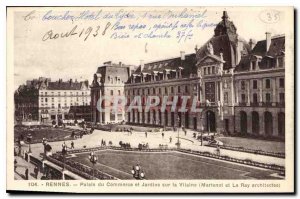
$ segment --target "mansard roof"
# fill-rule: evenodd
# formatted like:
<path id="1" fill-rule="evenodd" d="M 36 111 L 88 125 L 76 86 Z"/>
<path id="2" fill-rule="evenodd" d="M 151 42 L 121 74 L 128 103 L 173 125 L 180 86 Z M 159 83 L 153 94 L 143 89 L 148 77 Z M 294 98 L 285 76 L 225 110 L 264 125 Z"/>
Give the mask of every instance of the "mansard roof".
<path id="1" fill-rule="evenodd" d="M 143 68 L 141 71 L 141 64 L 133 74 L 140 75 L 141 73 L 145 73 L 152 74 L 152 72 L 162 72 L 165 70 L 176 70 L 180 67 L 184 68 L 183 69 L 182 72 L 182 76 L 185 77 L 189 77 L 191 73 L 196 74 L 197 70 L 195 66 L 195 54 L 194 53 L 185 55 L 184 60 L 181 60 L 181 57 L 177 57 L 169 59 L 155 61 L 153 62 L 145 63 Z"/>
<path id="2" fill-rule="evenodd" d="M 121 82 L 125 82 L 128 80 L 129 76 L 129 74 L 130 66 L 126 65 L 118 64 L 111 64 L 110 62 L 106 62 L 104 66 L 101 66 L 97 68 L 96 74 L 100 74 L 101 75 L 101 79 L 102 83 L 108 82 L 108 77 L 112 78 L 119 77 Z"/>
<path id="3" fill-rule="evenodd" d="M 60 79 L 59 81 L 53 82 L 49 82 L 47 87 L 45 88 L 48 90 L 81 90 L 83 88 L 88 88 L 88 82 L 87 80 L 82 82 L 71 82 L 73 81 L 62 82 Z"/>
<path id="4" fill-rule="evenodd" d="M 273 68 L 275 67 L 277 57 L 280 56 L 284 55 L 285 51 L 285 36 L 281 35 L 282 36 L 276 36 L 272 38 L 271 39 L 271 43 L 269 48 L 267 52 L 266 49 L 266 40 L 262 40 L 257 42 L 257 43 L 249 55 L 245 56 L 243 56 L 240 62 L 236 68 L 235 67 L 235 71 L 239 72 L 240 71 L 249 71 L 250 69 L 250 65 L 251 59 L 252 61 L 254 57 L 258 57 L 262 60 L 257 64 L 260 69 Z M 268 62 L 269 64 L 266 63 Z"/>

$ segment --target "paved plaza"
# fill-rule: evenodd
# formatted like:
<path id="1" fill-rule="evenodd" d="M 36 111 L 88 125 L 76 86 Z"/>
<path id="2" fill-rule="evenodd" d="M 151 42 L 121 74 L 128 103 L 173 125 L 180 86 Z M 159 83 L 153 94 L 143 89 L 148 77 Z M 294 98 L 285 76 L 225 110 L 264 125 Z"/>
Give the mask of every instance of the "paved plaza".
<path id="1" fill-rule="evenodd" d="M 177 132 L 169 131 L 165 131 L 163 137 L 161 132 L 148 132 L 146 138 L 145 132 L 137 132 L 133 131 L 131 135 L 129 132 L 110 132 L 98 130 L 95 130 L 93 134 L 83 136 L 83 138 L 81 139 L 74 140 L 75 149 L 89 148 L 93 147 L 100 146 L 103 139 L 106 143 L 107 146 L 110 140 L 113 146 L 119 146 L 119 142 L 121 141 L 124 143 L 130 143 L 131 147 L 137 148 L 139 143 L 146 144 L 147 142 L 150 148 L 158 148 L 160 144 L 166 145 L 170 148 L 174 148 L 177 141 Z M 243 152 L 221 149 L 221 155 L 226 155 L 234 158 L 245 159 L 251 159 L 252 161 L 256 161 L 269 164 L 271 163 L 283 166 L 285 165 L 285 160 L 286 159 Z M 202 151 L 207 151 L 212 153 L 216 153 L 216 149 L 211 147 L 201 146 L 201 142 L 200 142 L 193 138 L 193 131 L 188 130 L 186 136 L 182 130 L 179 134 L 181 144 L 181 148 Z M 43 147 L 42 143 L 31 144 L 33 155 L 37 157 L 43 152 Z M 51 142 L 49 143 L 52 147 L 54 153 L 62 150 L 62 145 L 64 141 L 60 141 L 56 142 Z M 71 141 L 66 141 L 67 146 L 70 147 L 71 145 Z M 170 144 L 170 137 L 172 138 L 172 142 Z M 24 147 L 24 151 L 28 149 Z"/>

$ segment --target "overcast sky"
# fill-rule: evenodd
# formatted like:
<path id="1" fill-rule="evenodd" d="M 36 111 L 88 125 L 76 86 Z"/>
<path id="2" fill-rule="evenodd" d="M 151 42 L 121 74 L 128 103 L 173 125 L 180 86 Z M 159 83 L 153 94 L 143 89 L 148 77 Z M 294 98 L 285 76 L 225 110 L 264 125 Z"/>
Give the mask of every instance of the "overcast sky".
<path id="1" fill-rule="evenodd" d="M 50 10 L 53 10 L 52 15 L 64 14 L 69 9 L 72 16 L 79 16 L 80 11 L 71 10 L 76 8 L 70 8 L 55 12 L 57 8 L 40 10 L 40 8 L 33 8 L 25 12 L 19 11 L 14 14 L 14 76 L 15 88 L 31 79 L 41 77 L 49 77 L 53 80 L 60 78 L 65 80 L 70 78 L 80 80 L 87 79 L 91 81 L 97 67 L 108 61 L 112 61 L 116 63 L 120 61 L 126 64 L 139 65 L 141 59 L 145 60 L 145 62 L 179 56 L 181 51 L 188 53 L 194 52 L 195 45 L 200 46 L 213 36 L 214 27 L 208 27 L 204 29 L 197 27 L 187 29 L 187 32 L 191 30 L 193 35 L 185 40 L 178 42 L 177 33 L 183 29 L 177 28 L 169 32 L 172 38 L 158 39 L 137 39 L 132 37 L 137 33 L 145 34 L 150 32 L 148 28 L 158 23 L 174 23 L 179 20 L 182 23 L 188 22 L 192 19 L 165 18 L 161 19 L 146 19 L 141 17 L 137 19 L 123 20 L 120 23 L 126 25 L 139 23 L 146 25 L 147 29 L 132 31 L 127 29 L 115 31 L 112 28 L 117 19 L 81 20 L 73 22 L 70 20 L 43 20 L 43 16 Z M 256 40 L 261 40 L 265 38 L 265 32 L 268 31 L 273 35 L 285 33 L 284 25 L 286 22 L 284 12 L 277 8 L 270 12 L 273 19 L 272 23 L 265 23 L 267 15 L 265 10 L 270 10 L 270 8 L 224 8 L 209 7 L 205 8 L 188 8 L 188 14 L 205 13 L 204 18 L 196 19 L 191 23 L 196 24 L 201 20 L 206 23 L 211 24 L 216 24 L 221 21 L 222 11 L 227 9 L 230 20 L 234 22 L 239 35 L 248 41 L 251 37 Z M 124 10 L 133 13 L 137 16 L 143 16 L 147 11 L 147 16 L 156 15 L 159 13 L 165 14 L 173 8 L 143 8 L 137 12 L 137 8 L 124 7 Z M 51 40 L 41 41 L 44 35 L 51 30 L 56 33 L 64 33 L 71 30 L 77 24 L 76 30 L 78 34 L 67 38 L 60 38 Z M 83 41 L 85 37 L 78 36 L 82 29 L 86 31 L 88 27 L 92 27 L 95 32 L 99 24 L 99 34 L 94 38 L 91 34 L 86 41 Z M 81 10 L 94 10 L 96 13 L 102 9 L 101 17 L 110 10 L 111 15 L 120 10 L 120 8 L 86 8 Z M 131 38 L 127 39 L 110 39 L 113 32 L 129 34 Z M 34 14 L 27 20 L 23 19 L 31 10 L 35 10 Z M 101 34 L 108 22 L 111 24 L 104 35 Z M 182 7 L 172 11 L 172 13 L 180 13 L 184 9 Z M 278 10 L 279 15 L 276 14 Z"/>

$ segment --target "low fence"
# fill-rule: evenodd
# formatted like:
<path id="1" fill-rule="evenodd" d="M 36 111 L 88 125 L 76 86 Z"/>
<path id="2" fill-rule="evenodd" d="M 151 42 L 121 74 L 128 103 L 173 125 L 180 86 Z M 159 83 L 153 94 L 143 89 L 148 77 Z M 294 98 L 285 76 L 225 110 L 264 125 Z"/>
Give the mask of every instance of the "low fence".
<path id="1" fill-rule="evenodd" d="M 49 172 L 47 171 L 53 170 L 51 179 L 46 179 L 49 180 L 61 180 L 62 178 L 62 172 L 58 170 L 50 165 L 46 164 L 45 163 L 43 168 L 43 160 L 40 159 L 33 156 L 29 156 L 26 152 L 25 156 L 27 159 L 26 158 L 27 162 L 29 157 L 30 159 L 30 163 L 31 163 L 38 167 L 40 172 L 42 172 L 44 175 Z M 63 174 L 65 175 L 65 179 L 71 180 L 75 180 L 74 178 L 67 174 Z"/>
<path id="2" fill-rule="evenodd" d="M 65 160 L 65 163 L 63 160 L 61 156 L 57 154 L 55 154 L 51 157 L 47 157 L 47 160 L 55 164 L 61 166 L 59 167 L 64 167 L 68 170 L 86 179 L 94 179 L 109 180 L 113 180 L 118 179 L 97 169 L 94 169 L 88 166 L 81 163 L 70 160 Z"/>
<path id="3" fill-rule="evenodd" d="M 80 149 L 72 150 L 68 151 L 68 154 L 83 153 L 95 151 L 100 150 L 108 150 L 106 149 L 122 151 L 143 152 L 169 152 L 174 151 L 195 155 L 200 156 L 217 159 L 245 165 L 258 167 L 273 170 L 279 171 L 285 173 L 285 167 L 280 165 L 263 163 L 251 160 L 252 159 L 243 159 L 233 158 L 228 156 L 222 155 L 217 154 L 206 151 L 202 152 L 203 151 L 196 151 L 188 149 L 168 148 L 155 148 L 149 149 L 129 148 L 125 148 L 113 146 L 109 146 L 105 147 L 96 147 L 92 148 Z"/>
<path id="4" fill-rule="evenodd" d="M 245 152 L 250 153 L 262 155 L 276 157 L 281 158 L 285 158 L 285 153 L 280 153 L 261 151 L 263 150 L 258 150 L 250 149 L 242 147 L 238 147 L 227 145 L 221 145 L 219 146 L 222 150 L 223 149 L 235 151 Z M 215 144 L 208 144 L 210 145 L 206 145 L 204 146 L 212 147 L 216 148 L 218 146 Z"/>

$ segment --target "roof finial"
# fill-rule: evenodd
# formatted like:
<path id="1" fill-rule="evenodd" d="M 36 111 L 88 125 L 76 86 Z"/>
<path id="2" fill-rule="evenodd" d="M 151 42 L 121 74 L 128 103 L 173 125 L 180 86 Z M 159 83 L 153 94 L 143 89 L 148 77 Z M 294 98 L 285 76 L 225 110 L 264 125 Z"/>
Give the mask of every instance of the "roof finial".
<path id="1" fill-rule="evenodd" d="M 222 19 L 224 20 L 228 19 L 228 16 L 227 11 L 223 11 L 223 14 Z"/>

